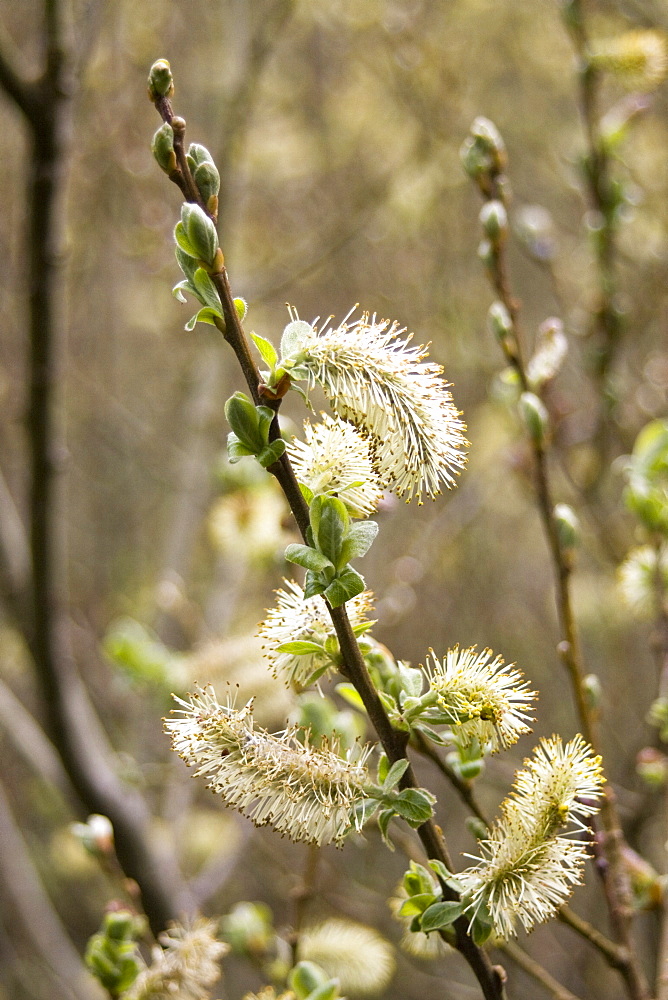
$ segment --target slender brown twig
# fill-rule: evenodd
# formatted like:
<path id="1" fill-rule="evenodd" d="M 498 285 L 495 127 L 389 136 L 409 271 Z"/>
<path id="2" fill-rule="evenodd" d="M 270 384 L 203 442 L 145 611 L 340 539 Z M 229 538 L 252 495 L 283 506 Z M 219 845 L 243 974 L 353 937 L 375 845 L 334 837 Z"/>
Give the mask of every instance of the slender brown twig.
<path id="1" fill-rule="evenodd" d="M 338 640 L 342 663 L 341 671 L 358 691 L 371 723 L 390 762 L 405 759 L 408 734 L 395 729 L 391 724 L 369 675 L 364 659 L 344 607 L 335 608 L 328 608 Z M 253 402 L 272 406 L 276 413 L 271 432 L 272 441 L 280 435 L 277 414 L 281 401 L 264 398 L 261 393 L 261 379 L 235 306 L 225 265 L 219 271 L 210 275 L 220 297 L 224 320 L 223 335 L 237 357 Z M 502 1000 L 505 994 L 503 973 L 491 963 L 485 951 L 474 943 L 468 932 L 468 920 L 461 917 L 454 924 L 456 946 L 471 967 L 481 987 L 485 1000 Z M 309 523 L 309 509 L 299 487 L 288 457 L 284 456 L 268 468 L 280 484 L 304 541 Z M 442 833 L 432 819 L 418 827 L 418 834 L 428 857 L 440 861 L 451 870 L 452 865 Z M 174 125 L 175 117 L 168 98 L 156 98 L 155 105 L 162 118 Z M 184 176 L 183 185 L 172 178 L 186 194 L 186 198 L 203 206 L 198 193 L 191 196 L 192 177 Z M 401 779 L 401 788 L 418 788 L 411 765 Z M 443 899 L 456 900 L 458 894 L 442 881 Z M 182 173 L 189 175 L 187 160 L 182 162 L 176 154 Z M 178 140 L 183 143 L 184 124 Z"/>

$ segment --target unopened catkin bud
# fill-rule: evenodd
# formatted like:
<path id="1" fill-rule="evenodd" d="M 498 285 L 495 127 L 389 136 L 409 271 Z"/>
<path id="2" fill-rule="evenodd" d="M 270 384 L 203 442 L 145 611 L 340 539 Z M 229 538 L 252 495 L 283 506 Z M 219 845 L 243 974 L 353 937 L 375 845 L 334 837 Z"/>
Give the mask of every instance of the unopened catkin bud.
<path id="1" fill-rule="evenodd" d="M 560 550 L 564 553 L 572 554 L 579 543 L 580 527 L 578 519 L 572 508 L 568 505 L 563 503 L 559 503 L 554 508 L 553 514 L 559 542 Z"/>
<path id="2" fill-rule="evenodd" d="M 176 169 L 177 163 L 174 148 L 174 135 L 173 130 L 170 124 L 164 123 L 154 134 L 151 146 L 152 152 L 158 164 L 165 173 L 170 174 Z"/>
<path id="3" fill-rule="evenodd" d="M 541 445 L 546 437 L 549 426 L 549 417 L 547 409 L 540 398 L 533 393 L 525 392 L 520 396 L 519 405 L 520 414 L 533 441 Z"/>
<path id="4" fill-rule="evenodd" d="M 477 142 L 480 148 L 484 150 L 490 158 L 494 169 L 500 173 L 506 166 L 506 151 L 504 142 L 498 130 L 492 121 L 481 116 L 475 119 L 471 127 L 471 135 Z"/>
<path id="5" fill-rule="evenodd" d="M 150 99 L 154 101 L 161 97 L 170 98 L 174 92 L 174 86 L 173 79 L 169 62 L 165 59 L 160 59 L 153 64 L 150 70 L 148 81 L 148 90 Z"/>
<path id="6" fill-rule="evenodd" d="M 588 707 L 592 710 L 596 710 L 600 705 L 603 693 L 602 685 L 598 676 L 592 673 L 585 676 L 582 681 L 582 688 Z"/>
<path id="7" fill-rule="evenodd" d="M 508 219 L 506 209 L 502 202 L 496 199 L 492 199 L 484 204 L 479 215 L 479 220 L 485 234 L 491 243 L 495 245 L 499 244 L 507 237 L 508 231 Z"/>
<path id="8" fill-rule="evenodd" d="M 499 342 L 503 344 L 513 333 L 513 322 L 507 307 L 500 301 L 495 301 L 490 307 L 488 311 L 488 326 L 490 330 Z"/>

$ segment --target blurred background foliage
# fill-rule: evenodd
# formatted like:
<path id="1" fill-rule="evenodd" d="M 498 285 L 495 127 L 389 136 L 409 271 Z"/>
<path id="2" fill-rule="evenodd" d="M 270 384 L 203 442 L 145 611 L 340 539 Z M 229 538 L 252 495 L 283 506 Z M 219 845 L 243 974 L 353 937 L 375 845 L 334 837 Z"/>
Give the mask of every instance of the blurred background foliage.
<path id="1" fill-rule="evenodd" d="M 491 117 L 507 142 L 513 191 L 511 264 L 528 357 L 539 325 L 550 315 L 561 315 L 571 347 L 566 366 L 549 390 L 555 429 L 554 471 L 559 499 L 573 504 L 584 527 L 576 577 L 577 610 L 588 666 L 602 681 L 606 761 L 634 845 L 665 871 L 664 837 L 634 766 L 637 752 L 654 738 L 644 719 L 657 687 L 647 623 L 636 624 L 615 586 L 615 569 L 634 540 L 634 520 L 622 506 L 623 476 L 610 460 L 629 453 L 641 426 L 666 412 L 668 393 L 668 89 L 658 88 L 634 122 L 612 168 L 628 191 L 619 238 L 617 302 L 624 330 L 610 376 L 614 429 L 604 462 L 592 438 L 597 397 L 590 378 L 594 351 L 588 332 L 596 292 L 592 244 L 578 164 L 584 149 L 573 54 L 556 2 L 549 0 L 141 0 L 75 2 L 74 32 L 86 21 L 88 53 L 77 98 L 68 197 L 66 284 L 68 346 L 61 401 L 67 421 L 68 569 L 78 662 L 127 780 L 146 793 L 156 814 L 154 837 L 174 841 L 186 873 L 205 887 L 207 913 L 227 913 L 241 899 L 269 903 L 277 926 L 289 926 L 309 851 L 252 828 L 219 806 L 170 753 L 160 725 L 174 691 L 183 693 L 195 681 L 240 685 L 242 699 L 256 694 L 260 722 L 279 729 L 296 709 L 294 698 L 271 681 L 253 633 L 288 569 L 281 554 L 295 533 L 272 481 L 246 464 L 226 465 L 223 402 L 242 383 L 231 354 L 213 327 L 182 328 L 191 313 L 169 294 L 179 277 L 171 245 L 181 194 L 159 172 L 148 149 L 158 119 L 145 94 L 147 69 L 156 57 L 169 58 L 176 80 L 175 110 L 188 120 L 188 139 L 208 145 L 222 174 L 219 228 L 233 289 L 250 303 L 247 327 L 276 342 L 287 320 L 286 300 L 306 319 L 345 315 L 354 304 L 407 326 L 444 366 L 471 440 L 470 463 L 455 492 L 419 507 L 388 499 L 379 516 L 382 535 L 362 567 L 376 598 L 376 638 L 417 666 L 428 651 L 478 643 L 517 663 L 541 694 L 535 733 L 511 753 L 490 761 L 479 792 L 490 811 L 507 790 L 514 768 L 542 734 L 574 732 L 572 698 L 559 662 L 551 572 L 530 486 L 530 461 L 516 419 L 502 401 L 500 352 L 484 325 L 491 295 L 477 257 L 479 201 L 459 162 L 459 148 L 475 115 Z M 81 952 L 118 882 L 87 857 L 68 829 L 74 815 L 53 774 L 39 765 L 38 742 L 9 697 L 39 713 L 39 692 L 24 648 L 8 617 L 0 620 L 3 786 L 52 902 Z M 0 101 L 3 160 L 0 223 L 0 466 L 20 511 L 26 498 L 24 208 L 26 149 L 22 121 L 4 96 Z M 406 861 L 382 850 L 373 834 L 320 856 L 308 918 L 342 916 L 375 926 L 397 944 L 402 933 L 386 906 Z M 620 986 L 568 930 L 553 924 L 532 934 L 530 951 L 577 993 L 605 982 L 604 996 L 617 996 Z M 11 901 L 5 892 L 0 928 L 0 997 L 66 998 L 67 989 L 48 978 L 13 923 Z M 431 964 L 403 954 L 386 997 L 477 996 L 477 987 L 456 955 Z M 668 16 L 661 0 L 602 0 L 589 4 L 591 35 L 605 39 L 633 26 L 668 29 Z M 28 63 L 40 56 L 40 3 L 8 0 L 1 11 L 5 30 Z M 425 767 L 420 778 L 440 793 L 439 816 L 454 855 L 476 849 L 455 794 Z M 262 983 L 246 963 L 231 959 L 221 996 L 234 998 Z M 594 874 L 576 894 L 576 908 L 585 915 L 599 912 Z M 535 986 L 510 967 L 513 997 L 534 997 Z M 604 108 L 625 97 L 614 80 L 601 95 Z M 304 415 L 291 399 L 285 411 L 297 424 Z M 642 918 L 649 941 L 656 932 L 652 914 Z M 90 653 L 101 642 L 106 658 Z"/>

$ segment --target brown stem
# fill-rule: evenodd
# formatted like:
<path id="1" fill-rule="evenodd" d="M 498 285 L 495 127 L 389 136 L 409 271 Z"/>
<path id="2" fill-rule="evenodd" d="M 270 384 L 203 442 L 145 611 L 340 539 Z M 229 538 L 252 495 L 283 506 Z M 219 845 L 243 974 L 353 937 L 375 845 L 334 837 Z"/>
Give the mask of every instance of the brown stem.
<path id="1" fill-rule="evenodd" d="M 528 955 L 516 942 L 510 941 L 500 946 L 500 950 L 511 959 L 530 976 L 542 985 L 551 995 L 556 1000 L 581 1000 L 560 983 L 545 969 Z"/>
<path id="2" fill-rule="evenodd" d="M 588 703 L 584 686 L 585 670 L 573 608 L 570 584 L 572 561 L 569 553 L 563 551 L 559 540 L 546 451 L 543 441 L 532 435 L 537 505 L 549 547 L 555 582 L 555 592 L 561 636 L 558 651 L 569 677 L 579 720 L 584 736 L 597 752 L 601 746 L 597 710 Z M 600 869 L 611 919 L 624 961 L 617 966 L 626 983 L 631 1000 L 645 1000 L 649 995 L 647 984 L 633 947 L 630 924 L 632 913 L 629 884 L 622 853 L 624 839 L 618 816 L 614 791 L 607 785 L 600 809 L 601 822 L 604 829 L 603 846 L 606 862 Z M 490 282 L 511 317 L 511 328 L 500 342 L 506 360 L 516 372 L 522 392 L 531 391 L 522 357 L 522 341 L 518 320 L 518 304 L 511 292 L 506 260 L 504 240 L 500 237 L 492 247 L 490 258 Z M 503 193 L 493 182 L 488 188 L 480 187 L 485 197 L 502 197 Z"/>
<path id="3" fill-rule="evenodd" d="M 357 689 L 387 757 L 393 763 L 405 757 L 408 734 L 397 730 L 392 726 L 369 676 L 361 651 L 352 630 L 345 606 L 328 608 L 337 636 L 343 664 L 342 671 Z M 260 376 L 235 306 L 225 267 L 211 276 L 220 298 L 225 323 L 223 335 L 232 348 L 238 360 L 253 402 L 272 406 L 278 412 L 281 400 L 269 401 L 260 395 Z M 487 954 L 473 942 L 468 932 L 468 920 L 461 918 L 455 923 L 456 946 L 471 967 L 481 987 L 485 1000 L 504 1000 L 504 977 L 502 971 L 492 966 Z M 309 510 L 300 489 L 288 458 L 285 453 L 269 470 L 279 482 L 304 540 L 309 523 Z M 442 833 L 432 819 L 418 828 L 418 833 L 428 857 L 439 860 L 451 870 L 451 863 Z M 410 765 L 400 781 L 402 788 L 418 787 Z M 280 435 L 277 412 L 270 430 L 272 441 Z M 442 882 L 444 899 L 458 899 L 457 894 Z M 155 104 L 161 114 L 160 102 Z"/>
<path id="4" fill-rule="evenodd" d="M 28 428 L 30 478 L 29 548 L 30 552 L 29 602 L 20 622 L 38 676 L 48 732 L 87 811 L 105 813 L 114 825 L 118 855 L 128 875 L 141 883 L 145 909 L 156 930 L 162 930 L 168 921 L 191 907 L 174 856 L 154 845 L 150 830 L 150 815 L 140 794 L 125 787 L 116 776 L 114 758 L 79 675 L 71 646 L 71 628 L 67 596 L 63 469 L 66 450 L 58 397 L 65 345 L 65 331 L 60 304 L 65 221 L 64 196 L 68 170 L 75 82 L 75 56 L 71 41 L 70 8 L 66 0 L 44 0 L 45 61 L 42 74 L 36 82 L 20 81 L 4 50 L 0 55 L 0 83 L 24 113 L 31 144 L 31 156 L 27 172 L 28 225 L 26 254 L 30 333 Z"/>

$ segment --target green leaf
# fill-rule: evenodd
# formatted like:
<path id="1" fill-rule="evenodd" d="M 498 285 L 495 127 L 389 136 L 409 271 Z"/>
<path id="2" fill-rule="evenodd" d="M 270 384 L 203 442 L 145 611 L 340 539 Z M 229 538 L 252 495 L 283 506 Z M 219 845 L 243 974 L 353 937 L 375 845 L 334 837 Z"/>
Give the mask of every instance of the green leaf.
<path id="1" fill-rule="evenodd" d="M 227 445 L 228 457 L 231 464 L 235 464 L 244 457 L 254 456 L 255 452 L 242 443 L 233 432 L 229 432 L 227 440 Z"/>
<path id="2" fill-rule="evenodd" d="M 314 596 L 323 594 L 327 585 L 322 579 L 320 575 L 309 570 L 306 574 L 304 586 L 304 598 L 307 599 Z"/>
<path id="3" fill-rule="evenodd" d="M 304 544 L 289 544 L 285 551 L 285 557 L 287 561 L 300 565 L 310 570 L 315 573 L 319 573 L 328 567 L 332 567 L 332 564 L 328 558 L 320 552 Z"/>
<path id="4" fill-rule="evenodd" d="M 390 766 L 388 756 L 383 752 L 381 752 L 378 763 L 377 774 L 378 781 L 383 784 L 388 775 Z"/>
<path id="5" fill-rule="evenodd" d="M 427 736 L 429 740 L 440 746 L 446 746 L 450 745 L 450 741 L 446 740 L 435 730 L 421 723 L 415 725 L 413 728 Z"/>
<path id="6" fill-rule="evenodd" d="M 281 458 L 285 450 L 286 446 L 285 441 L 279 438 L 267 445 L 257 456 L 259 462 L 263 468 L 268 468 Z"/>
<path id="7" fill-rule="evenodd" d="M 197 268 L 194 274 L 192 281 L 203 304 L 213 309 L 218 315 L 222 317 L 222 305 L 216 289 L 209 275 L 201 268 Z"/>
<path id="8" fill-rule="evenodd" d="M 448 926 L 454 922 L 463 912 L 464 906 L 461 902 L 449 901 L 435 902 L 424 911 L 421 921 L 421 930 L 426 933 Z"/>
<path id="9" fill-rule="evenodd" d="M 178 244 L 175 248 L 175 254 L 178 265 L 191 284 L 193 290 L 193 294 L 195 294 L 193 281 L 195 272 L 199 266 L 197 261 L 192 255 L 184 252 Z"/>
<path id="10" fill-rule="evenodd" d="M 429 867 L 447 884 L 449 884 L 449 880 L 454 877 L 452 872 L 439 860 L 435 859 L 428 860 Z"/>
<path id="11" fill-rule="evenodd" d="M 274 368 L 278 359 L 278 354 L 273 344 L 268 340 L 255 333 L 251 333 L 250 335 L 256 346 L 264 362 L 272 369 Z"/>
<path id="12" fill-rule="evenodd" d="M 333 608 L 340 606 L 351 599 L 364 591 L 365 585 L 363 578 L 354 570 L 349 566 L 343 572 L 337 575 L 324 591 L 325 596 Z"/>
<path id="13" fill-rule="evenodd" d="M 299 488 L 306 502 L 306 503 L 310 505 L 314 497 L 314 494 L 306 484 L 299 482 Z"/>
<path id="14" fill-rule="evenodd" d="M 409 761 L 406 759 L 401 759 L 393 764 L 383 782 L 383 788 L 386 792 L 392 790 L 399 782 L 403 776 L 409 765 Z"/>
<path id="15" fill-rule="evenodd" d="M 174 237 L 178 248 L 187 256 L 196 260 L 199 256 L 188 238 L 184 226 L 182 222 L 178 222 L 175 227 L 174 232 Z"/>
<path id="16" fill-rule="evenodd" d="M 394 815 L 393 810 L 387 809 L 381 812 L 378 818 L 378 825 L 383 841 L 390 851 L 395 851 L 394 845 L 389 837 L 388 833 L 389 825 Z"/>
<path id="17" fill-rule="evenodd" d="M 331 979 L 326 983 L 309 993 L 305 1000 L 334 1000 L 340 996 L 339 991 L 339 983 L 338 979 Z"/>
<path id="18" fill-rule="evenodd" d="M 399 915 L 404 916 L 408 916 L 419 915 L 425 912 L 429 907 L 433 905 L 436 898 L 433 893 L 424 893 L 414 895 L 405 900 L 399 911 Z"/>
<path id="19" fill-rule="evenodd" d="M 198 321 L 210 325 L 216 325 L 215 320 L 217 318 L 222 318 L 222 314 L 218 311 L 209 307 L 203 307 L 198 313 L 191 317 L 185 325 L 185 329 L 191 332 Z"/>
<path id="20" fill-rule="evenodd" d="M 172 293 L 177 300 L 182 303 L 187 303 L 187 299 L 182 292 L 187 291 L 194 295 L 195 291 L 194 287 L 189 280 L 185 279 L 175 285 L 172 290 Z"/>
<path id="21" fill-rule="evenodd" d="M 477 915 L 471 924 L 470 933 L 473 941 L 476 945 L 481 946 L 485 944 L 491 935 L 493 930 L 493 927 L 491 923 L 487 923 L 479 919 Z"/>
<path id="22" fill-rule="evenodd" d="M 336 498 L 330 497 L 323 497 L 321 502 L 317 527 L 313 525 L 314 538 L 318 549 L 329 559 L 336 569 L 344 568 L 348 560 L 340 561 L 341 552 L 349 521 L 349 517 L 344 504 Z"/>
<path id="23" fill-rule="evenodd" d="M 352 524 L 346 533 L 345 540 L 341 550 L 340 557 L 343 565 L 355 558 L 361 557 L 365 555 L 371 546 L 378 532 L 378 524 L 374 521 L 363 521 Z"/>
<path id="24" fill-rule="evenodd" d="M 336 685 L 335 690 L 348 704 L 362 712 L 366 711 L 361 697 L 353 685 L 347 682 L 343 682 Z"/>
<path id="25" fill-rule="evenodd" d="M 373 620 L 359 623 L 355 625 L 352 625 L 352 629 L 353 633 L 356 637 L 360 636 L 370 630 L 377 622 L 377 620 Z"/>
<path id="26" fill-rule="evenodd" d="M 265 446 L 266 440 L 260 435 L 259 424 L 260 416 L 251 400 L 241 392 L 235 392 L 233 396 L 228 399 L 225 405 L 225 415 L 232 429 L 240 440 L 256 454 Z"/>
<path id="27" fill-rule="evenodd" d="M 284 643 L 275 648 L 277 652 L 287 653 L 298 656 L 310 654 L 324 654 L 324 650 L 323 646 L 311 641 L 301 640 L 297 640 Z"/>
<path id="28" fill-rule="evenodd" d="M 400 815 L 412 826 L 417 827 L 432 817 L 433 813 L 433 808 L 427 793 L 419 789 L 409 788 L 400 792 L 393 804 L 395 811 Z"/>
<path id="29" fill-rule="evenodd" d="M 411 668 L 400 662 L 398 665 L 398 672 L 402 690 L 412 697 L 419 697 L 422 691 L 424 683 L 424 676 L 421 670 L 415 668 Z"/>

